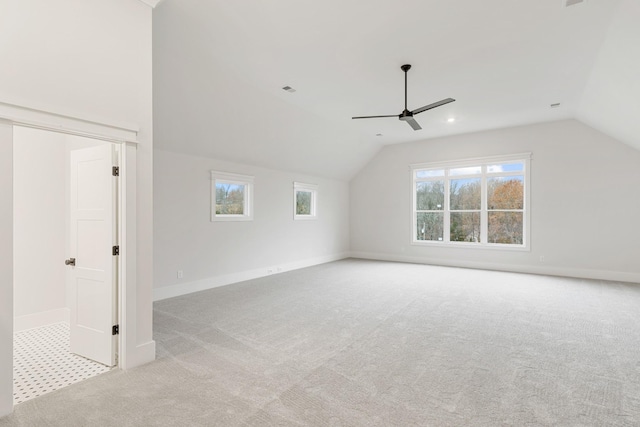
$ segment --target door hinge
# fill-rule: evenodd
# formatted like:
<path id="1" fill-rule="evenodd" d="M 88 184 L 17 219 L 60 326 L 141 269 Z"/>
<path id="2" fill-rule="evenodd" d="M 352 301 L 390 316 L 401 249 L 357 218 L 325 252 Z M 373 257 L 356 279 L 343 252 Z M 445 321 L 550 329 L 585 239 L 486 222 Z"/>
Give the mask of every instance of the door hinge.
<path id="1" fill-rule="evenodd" d="M 112 255 L 114 256 L 118 256 L 119 254 L 119 246 L 113 246 L 112 249 Z"/>
<path id="2" fill-rule="evenodd" d="M 117 166 L 113 166 L 112 169 L 112 175 L 116 177 L 119 176 L 119 167 Z"/>
<path id="3" fill-rule="evenodd" d="M 113 325 L 112 328 L 112 335 L 118 335 L 119 333 L 119 325 Z"/>

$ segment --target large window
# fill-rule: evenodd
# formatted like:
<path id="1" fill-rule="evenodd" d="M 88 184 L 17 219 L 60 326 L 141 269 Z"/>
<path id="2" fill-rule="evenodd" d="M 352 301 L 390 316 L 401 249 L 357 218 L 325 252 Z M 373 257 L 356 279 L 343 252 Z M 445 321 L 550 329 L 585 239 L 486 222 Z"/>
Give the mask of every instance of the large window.
<path id="1" fill-rule="evenodd" d="M 530 158 L 530 153 L 516 155 L 438 163 L 412 165 L 413 203 L 413 222 L 412 240 L 414 244 L 424 244 L 455 245 L 483 247 L 517 248 L 524 249 L 528 248 L 528 189 Z"/>
<path id="2" fill-rule="evenodd" d="M 212 191 L 211 221 L 232 221 L 253 220 L 253 176 L 234 174 L 225 172 L 211 171 Z"/>

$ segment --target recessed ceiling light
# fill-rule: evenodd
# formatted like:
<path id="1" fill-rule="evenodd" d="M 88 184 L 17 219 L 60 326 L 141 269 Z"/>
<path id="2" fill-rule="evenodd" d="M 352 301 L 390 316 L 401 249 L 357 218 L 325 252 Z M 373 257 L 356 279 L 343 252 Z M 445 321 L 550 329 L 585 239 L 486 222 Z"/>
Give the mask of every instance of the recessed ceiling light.
<path id="1" fill-rule="evenodd" d="M 448 118 L 447 122 L 450 123 L 451 123 L 455 122 L 455 118 L 451 117 L 453 118 Z"/>
<path id="2" fill-rule="evenodd" d="M 552 108 L 556 108 L 560 107 L 561 103 L 554 103 L 549 106 Z"/>
<path id="3" fill-rule="evenodd" d="M 297 91 L 293 88 L 289 86 L 285 86 L 281 88 L 286 91 L 292 93 Z"/>

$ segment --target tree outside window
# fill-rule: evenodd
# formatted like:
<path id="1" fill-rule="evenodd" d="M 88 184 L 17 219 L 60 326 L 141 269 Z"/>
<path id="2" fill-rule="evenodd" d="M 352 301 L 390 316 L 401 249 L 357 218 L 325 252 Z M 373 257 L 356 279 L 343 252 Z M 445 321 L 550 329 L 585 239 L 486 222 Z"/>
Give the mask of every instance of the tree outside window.
<path id="1" fill-rule="evenodd" d="M 529 173 L 530 154 L 473 160 L 425 165 L 412 165 L 413 197 L 413 235 L 412 240 L 414 244 L 430 244 L 472 245 L 480 247 L 498 247 L 527 248 L 527 185 Z"/>
<path id="2" fill-rule="evenodd" d="M 244 215 L 244 203 L 245 185 L 239 184 L 220 182 L 216 182 L 216 206 L 215 210 L 216 215 Z"/>
<path id="3" fill-rule="evenodd" d="M 294 182 L 294 220 L 317 219 L 316 209 L 317 211 L 317 192 L 318 186 L 314 184 L 307 184 L 298 182 Z"/>
<path id="4" fill-rule="evenodd" d="M 253 219 L 253 176 L 243 175 L 225 172 L 211 171 L 212 186 L 211 203 L 211 221 L 244 221 Z"/>

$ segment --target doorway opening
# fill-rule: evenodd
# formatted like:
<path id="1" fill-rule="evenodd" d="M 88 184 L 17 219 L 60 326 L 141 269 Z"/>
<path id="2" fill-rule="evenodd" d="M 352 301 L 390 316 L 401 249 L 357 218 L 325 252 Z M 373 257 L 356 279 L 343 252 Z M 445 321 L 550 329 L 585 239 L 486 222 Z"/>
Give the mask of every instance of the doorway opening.
<path id="1" fill-rule="evenodd" d="M 16 125 L 14 129 L 13 220 L 14 286 L 14 404 L 18 403 L 108 371 L 118 366 L 118 325 L 119 311 L 118 284 L 119 186 L 117 170 L 120 158 L 120 145 L 106 141 Z"/>

